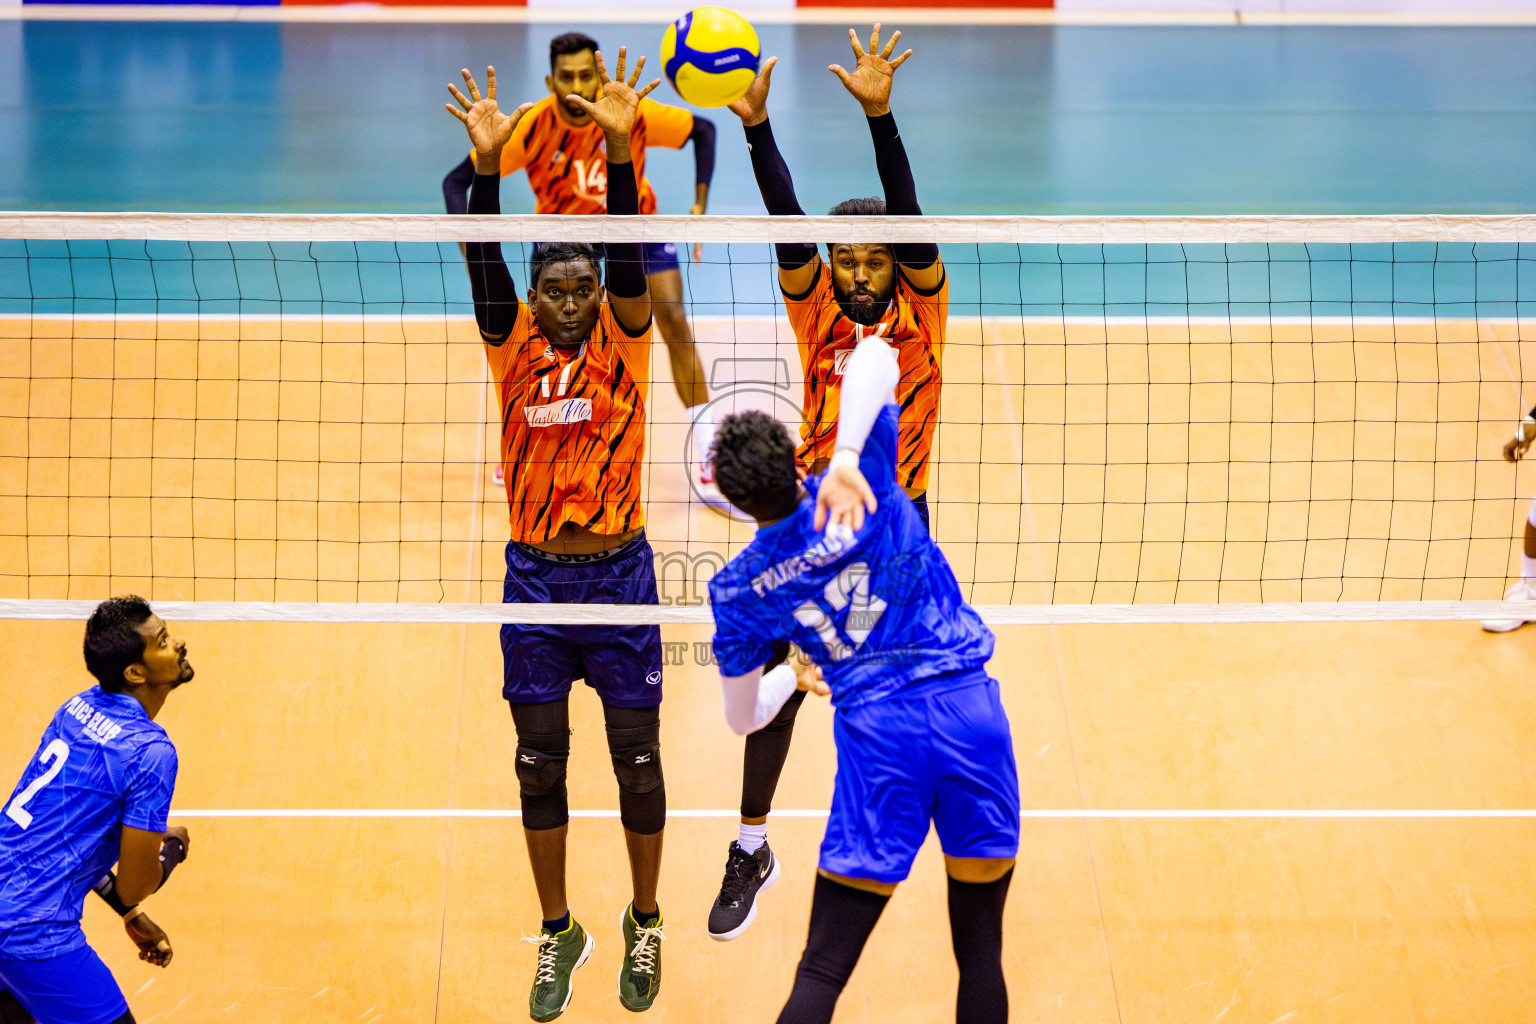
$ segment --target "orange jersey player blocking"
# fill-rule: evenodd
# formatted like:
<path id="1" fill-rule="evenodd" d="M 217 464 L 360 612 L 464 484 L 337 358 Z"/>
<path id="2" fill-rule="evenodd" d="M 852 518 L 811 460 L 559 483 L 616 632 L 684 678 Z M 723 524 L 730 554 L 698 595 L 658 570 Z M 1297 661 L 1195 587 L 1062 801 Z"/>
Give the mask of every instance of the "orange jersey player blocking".
<path id="1" fill-rule="evenodd" d="M 519 297 L 498 243 L 470 243 L 466 247 L 476 318 L 498 387 L 510 522 L 504 601 L 531 603 L 658 603 L 657 585 L 640 502 L 652 312 L 639 245 L 610 244 L 605 261 L 588 245 L 561 242 L 543 247 L 532 256 L 526 303 Z M 569 697 L 574 681 L 584 679 L 601 697 L 633 884 L 633 899 L 620 916 L 625 958 L 618 985 L 620 1002 L 633 1012 L 650 1008 L 659 990 L 662 923 L 656 899 L 666 807 L 658 743 L 663 658 L 658 627 L 505 624 L 502 629 L 503 695 L 510 705 L 517 736 L 516 763 L 525 838 L 543 918 L 529 1006 L 534 1021 L 554 1020 L 571 999 L 571 974 L 590 957 L 594 939 L 571 915 L 564 888 L 568 810 L 565 775 L 570 746 Z M 624 49 L 610 82 L 600 54 L 593 55 L 600 86 L 595 101 L 573 96 L 605 137 L 605 168 L 611 214 L 637 215 L 640 197 L 629 145 L 642 99 L 659 81 L 636 92 L 643 57 L 626 83 Z M 497 214 L 503 152 L 534 105 L 505 114 L 497 107 L 494 70 L 487 68 L 487 95 L 482 98 L 469 71 L 462 72 L 469 96 L 450 86 L 458 105 L 447 108 L 466 125 L 477 158 L 467 212 Z"/>
<path id="2" fill-rule="evenodd" d="M 815 474 L 825 468 L 834 452 L 844 368 L 860 339 L 881 336 L 895 353 L 900 373 L 895 395 L 899 410 L 896 481 L 913 500 L 924 529 L 928 529 L 927 476 L 938 412 L 949 289 L 936 244 L 830 244 L 824 261 L 814 244 L 777 244 L 778 276 L 805 371 L 802 432 L 797 458 L 802 471 Z M 722 886 L 710 914 L 709 935 L 730 940 L 743 932 L 754 920 L 756 894 L 777 879 L 780 868 L 766 841 L 766 822 L 804 693 L 793 694 L 770 724 L 748 736 L 745 744 L 740 833 L 730 847 Z M 899 31 L 881 48 L 876 24 L 867 53 L 850 29 L 856 65 L 852 73 L 836 65 L 829 67 L 865 112 L 885 198 L 848 199 L 829 210 L 832 215 L 920 215 L 908 158 L 888 104 L 895 70 L 911 55 L 910 49 L 891 59 Z M 729 108 L 742 119 L 756 179 L 770 215 L 803 215 L 787 166 L 776 145 L 766 109 L 774 58 L 769 58 L 751 89 Z"/>
<path id="3" fill-rule="evenodd" d="M 601 215 L 608 212 L 609 189 L 604 152 L 604 133 L 576 100 L 594 101 L 598 95 L 597 42 L 582 33 L 566 33 L 550 41 L 550 74 L 545 81 L 551 93 L 532 105 L 501 153 L 500 175 L 525 171 L 540 214 Z M 699 495 L 713 504 L 722 504 L 711 479 L 707 454 L 714 430 L 706 377 L 683 308 L 683 287 L 675 243 L 647 243 L 641 249 L 658 332 L 667 348 L 675 387 L 692 423 L 694 474 Z M 644 175 L 646 147 L 677 149 L 692 142 L 696 167 L 695 200 L 690 212 L 696 216 L 705 213 L 715 158 L 714 123 L 691 112 L 646 98 L 641 101 L 629 143 L 639 190 L 639 213 L 656 213 L 657 196 Z M 473 154 L 446 176 L 443 185 L 448 212 L 465 213 L 468 190 L 476 169 Z"/>

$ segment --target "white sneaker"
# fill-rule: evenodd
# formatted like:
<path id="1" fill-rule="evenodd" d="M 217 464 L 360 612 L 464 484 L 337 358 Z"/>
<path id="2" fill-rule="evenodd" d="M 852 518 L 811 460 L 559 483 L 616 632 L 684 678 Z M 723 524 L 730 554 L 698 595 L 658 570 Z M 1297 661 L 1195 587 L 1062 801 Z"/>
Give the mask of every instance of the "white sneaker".
<path id="1" fill-rule="evenodd" d="M 1519 628 L 1528 622 L 1536 621 L 1536 586 L 1522 579 L 1510 586 L 1505 595 L 1505 601 L 1528 603 L 1528 607 L 1519 609 L 1525 617 L 1503 619 L 1485 620 L 1481 624 L 1483 630 L 1494 633 L 1505 633 Z"/>
<path id="2" fill-rule="evenodd" d="M 498 463 L 493 469 L 492 478 L 494 485 L 498 487 L 504 487 L 505 483 L 504 474 L 502 465 Z"/>

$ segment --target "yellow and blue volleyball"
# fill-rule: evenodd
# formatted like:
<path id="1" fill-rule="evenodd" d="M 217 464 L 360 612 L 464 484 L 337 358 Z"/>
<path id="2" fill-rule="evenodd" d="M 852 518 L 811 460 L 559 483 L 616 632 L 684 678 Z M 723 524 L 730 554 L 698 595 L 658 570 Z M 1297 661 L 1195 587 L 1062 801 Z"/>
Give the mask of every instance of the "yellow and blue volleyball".
<path id="1" fill-rule="evenodd" d="M 755 80 L 760 63 L 760 45 L 754 27 L 738 13 L 722 7 L 704 6 L 688 12 L 667 27 L 663 38 L 660 53 L 664 74 L 684 101 L 700 107 L 723 107 L 740 98 Z"/>

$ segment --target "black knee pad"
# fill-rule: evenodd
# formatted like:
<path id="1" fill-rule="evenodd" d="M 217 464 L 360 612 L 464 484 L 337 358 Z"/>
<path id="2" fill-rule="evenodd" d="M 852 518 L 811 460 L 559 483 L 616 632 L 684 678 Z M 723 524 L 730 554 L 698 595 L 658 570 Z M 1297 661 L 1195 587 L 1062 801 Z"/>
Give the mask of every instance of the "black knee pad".
<path id="1" fill-rule="evenodd" d="M 524 827 L 534 830 L 548 830 L 566 825 L 569 817 L 565 782 L 569 752 L 569 735 L 565 733 L 543 734 L 528 733 L 520 735 L 516 753 L 516 773 L 519 783 Z"/>
<path id="2" fill-rule="evenodd" d="M 623 825 L 627 830 L 646 836 L 662 830 L 665 820 L 665 792 L 659 745 L 659 709 L 656 717 L 648 723 L 632 728 L 606 727 L 609 748 L 620 793 L 620 814 Z"/>

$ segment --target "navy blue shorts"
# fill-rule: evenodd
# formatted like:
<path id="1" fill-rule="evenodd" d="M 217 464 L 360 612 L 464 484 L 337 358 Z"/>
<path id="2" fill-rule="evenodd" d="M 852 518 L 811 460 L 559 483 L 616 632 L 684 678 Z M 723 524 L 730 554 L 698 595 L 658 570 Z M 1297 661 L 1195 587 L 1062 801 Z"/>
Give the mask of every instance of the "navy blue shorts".
<path id="1" fill-rule="evenodd" d="M 109 969 L 87 944 L 69 953 L 44 960 L 0 960 L 0 989 L 8 989 L 20 1004 L 41 1024 L 110 1024 L 128 1012 L 128 1005 Z"/>
<path id="2" fill-rule="evenodd" d="M 979 670 L 921 682 L 908 691 L 834 713 L 834 729 L 837 763 L 831 811 L 818 866 L 835 874 L 891 883 L 904 881 L 932 823 L 945 854 L 953 857 L 1006 859 L 1017 856 L 1020 830 L 1020 797 L 1010 731 L 995 680 Z"/>
<path id="3" fill-rule="evenodd" d="M 929 508 L 926 492 L 923 492 L 912 499 L 917 511 L 926 531 L 932 537 Z"/>
<path id="4" fill-rule="evenodd" d="M 666 271 L 680 271 L 676 243 L 644 243 L 642 247 L 645 272 L 647 276 Z"/>
<path id="5" fill-rule="evenodd" d="M 646 276 L 666 271 L 681 271 L 676 243 L 642 243 L 642 259 Z M 606 259 L 603 244 L 593 245 L 600 256 Z M 535 243 L 533 252 L 537 252 L 544 243 Z"/>
<path id="6" fill-rule="evenodd" d="M 662 699 L 662 652 L 659 626 L 503 624 L 500 638 L 504 659 L 504 698 L 513 704 L 553 701 L 568 695 L 575 680 L 584 679 L 607 705 L 641 708 L 659 705 Z M 589 556 L 554 556 L 515 542 L 507 543 L 504 602 L 606 604 L 659 604 L 652 549 L 643 534 L 622 548 Z"/>

